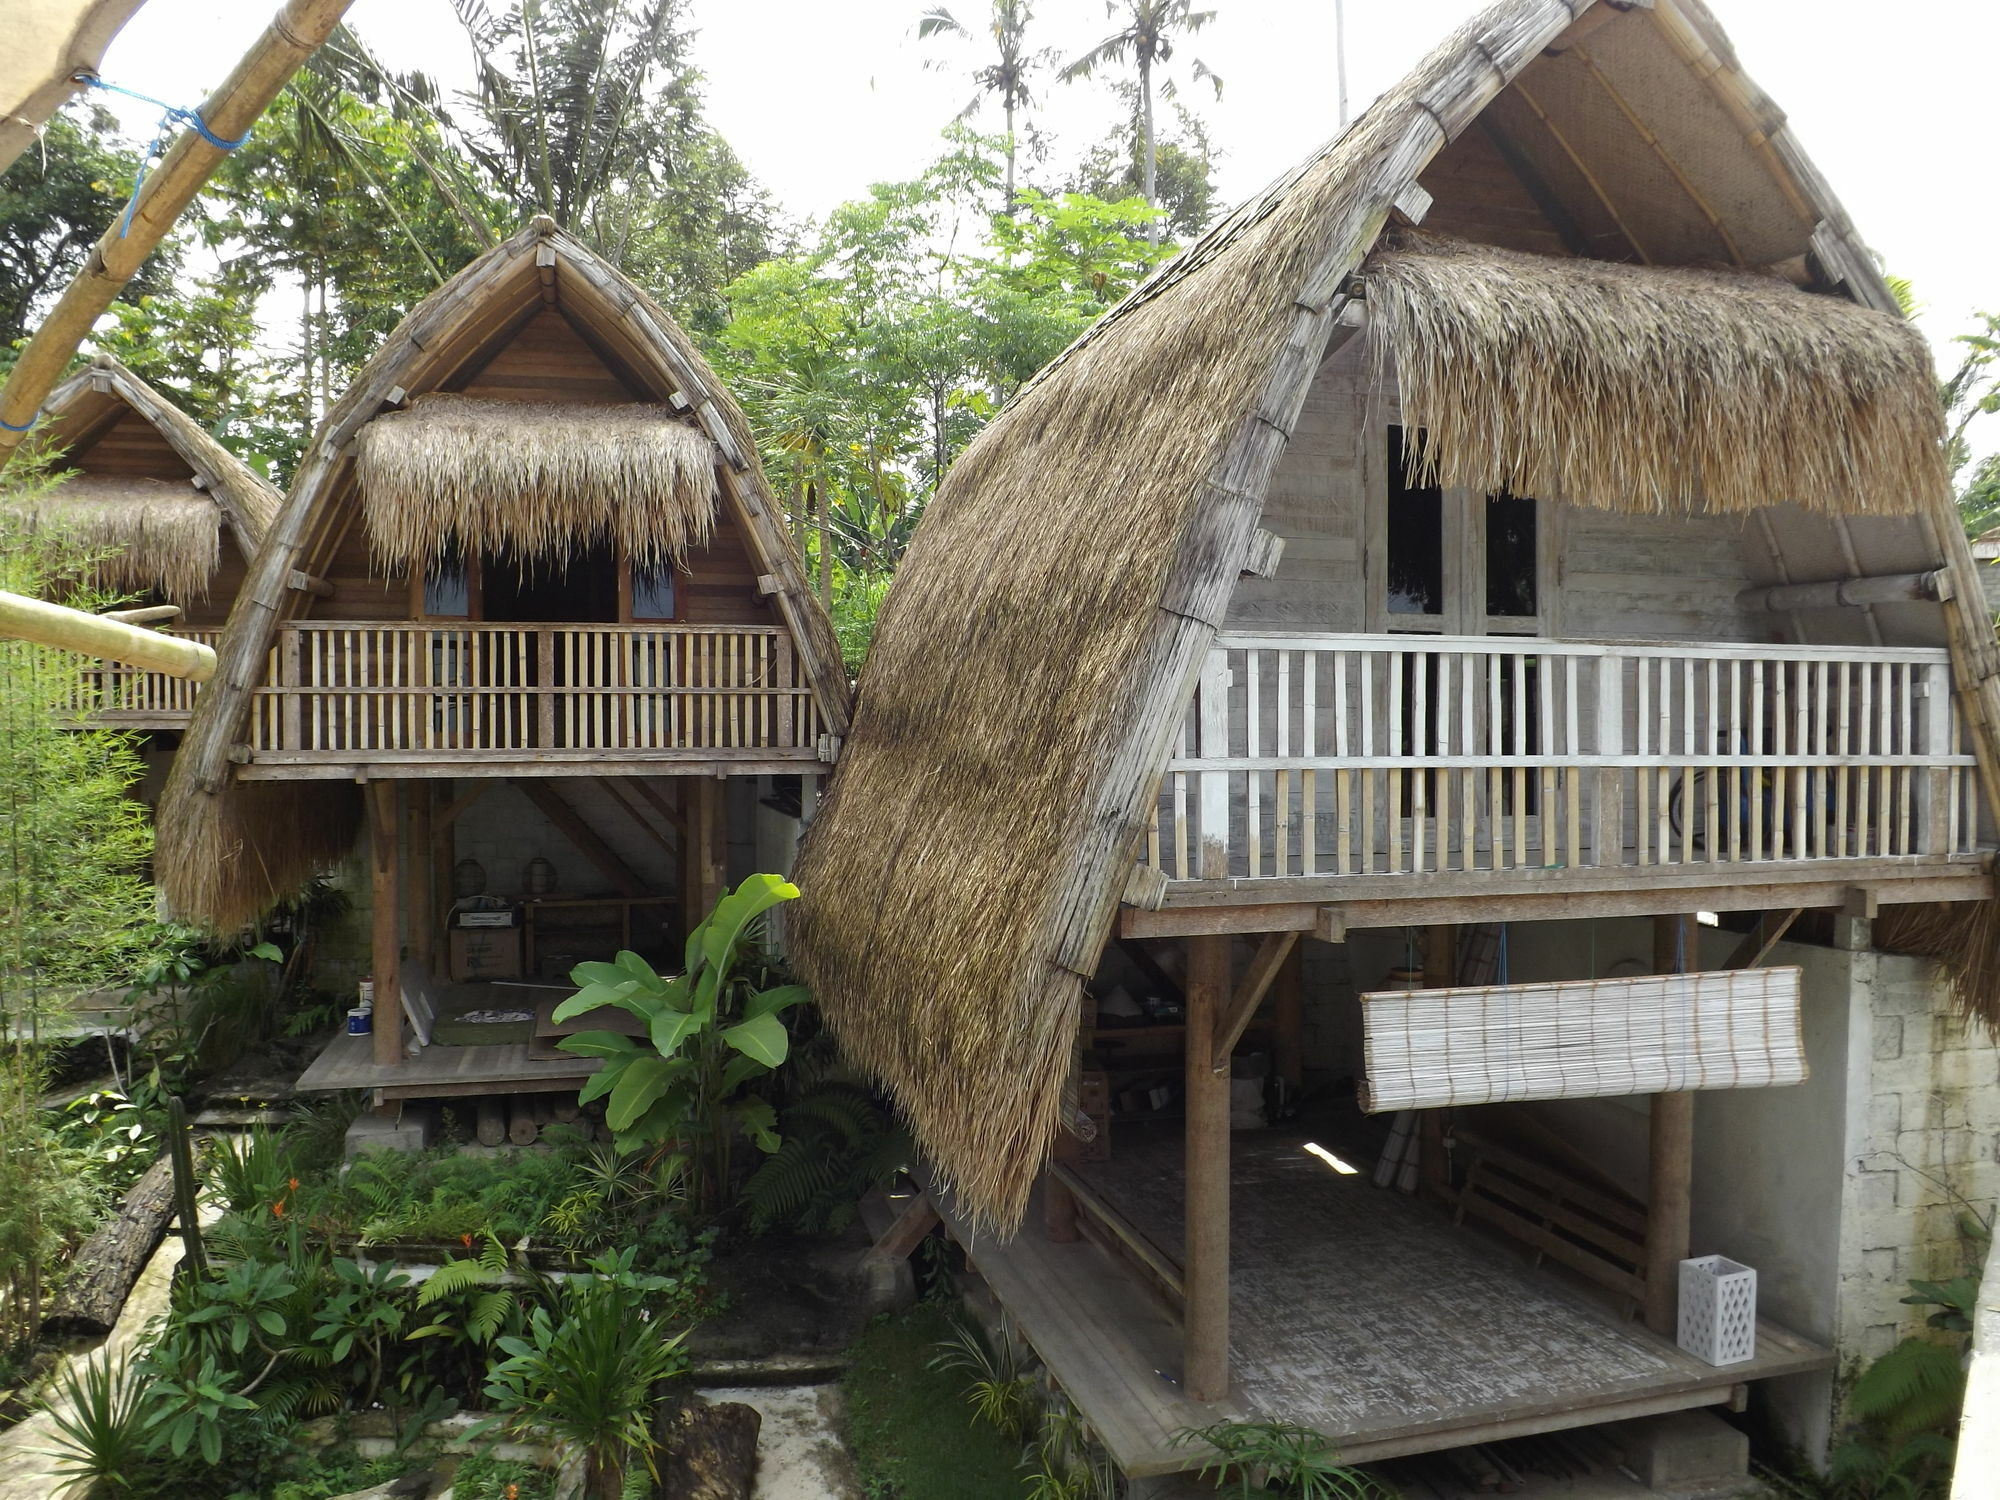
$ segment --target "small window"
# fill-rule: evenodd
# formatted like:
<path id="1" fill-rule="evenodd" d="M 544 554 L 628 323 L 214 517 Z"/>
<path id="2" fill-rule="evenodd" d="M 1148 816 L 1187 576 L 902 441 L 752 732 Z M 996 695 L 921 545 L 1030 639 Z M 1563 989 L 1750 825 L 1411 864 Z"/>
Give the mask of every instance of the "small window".
<path id="1" fill-rule="evenodd" d="M 1403 426 L 1390 426 L 1388 436 L 1387 533 L 1387 609 L 1391 615 L 1441 616 L 1444 609 L 1444 495 L 1437 485 L 1412 485 L 1411 454 Z"/>
<path id="2" fill-rule="evenodd" d="M 1536 508 L 1534 500 L 1500 493 L 1486 498 L 1486 613 L 1490 616 L 1532 618 L 1538 614 Z"/>
<path id="3" fill-rule="evenodd" d="M 430 566 L 425 575 L 423 594 L 423 612 L 428 618 L 468 619 L 471 614 L 471 574 L 462 550 L 454 547 Z"/>
<path id="4" fill-rule="evenodd" d="M 644 565 L 634 562 L 631 568 L 631 615 L 634 620 L 671 620 L 676 617 L 675 571 L 670 564 Z"/>

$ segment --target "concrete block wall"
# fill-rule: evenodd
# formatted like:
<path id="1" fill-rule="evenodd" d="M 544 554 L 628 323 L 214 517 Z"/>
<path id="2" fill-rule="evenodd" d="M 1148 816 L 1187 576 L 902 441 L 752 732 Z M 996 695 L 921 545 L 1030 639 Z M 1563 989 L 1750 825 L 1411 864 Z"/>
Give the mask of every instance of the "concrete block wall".
<path id="1" fill-rule="evenodd" d="M 1929 963 L 1901 955 L 1854 954 L 1851 1019 L 1858 1042 L 1849 1060 L 1848 1146 L 1843 1201 L 1837 1340 L 1843 1353 L 1871 1359 L 1922 1328 L 1928 1309 L 1901 1304 L 1909 1279 L 1948 1279 L 1964 1270 L 1972 1253 L 1959 1229 L 1959 1215 L 1968 1205 L 1990 1220 L 2000 1193 L 2000 1047 L 1981 1030 L 1963 1026 L 1952 1012 L 1950 997 Z"/>

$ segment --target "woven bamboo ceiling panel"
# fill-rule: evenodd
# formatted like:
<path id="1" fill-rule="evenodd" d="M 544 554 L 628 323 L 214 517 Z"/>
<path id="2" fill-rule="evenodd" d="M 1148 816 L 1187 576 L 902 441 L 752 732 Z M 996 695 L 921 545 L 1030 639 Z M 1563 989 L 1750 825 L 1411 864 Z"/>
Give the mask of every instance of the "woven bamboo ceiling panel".
<path id="1" fill-rule="evenodd" d="M 1509 1101 L 1790 1085 L 1807 1078 L 1800 1024 L 1801 971 L 1796 966 L 1544 983 L 1369 993 L 1362 996 L 1367 1069 L 1360 1102 L 1372 1112 Z"/>

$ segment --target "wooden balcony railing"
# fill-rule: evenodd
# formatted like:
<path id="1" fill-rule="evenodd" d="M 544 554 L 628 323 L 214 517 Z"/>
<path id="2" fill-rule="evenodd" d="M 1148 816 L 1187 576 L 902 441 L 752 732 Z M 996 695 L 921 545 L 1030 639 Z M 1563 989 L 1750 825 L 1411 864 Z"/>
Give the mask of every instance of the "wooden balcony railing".
<path id="1" fill-rule="evenodd" d="M 81 693 L 73 707 L 79 722 L 115 727 L 151 728 L 184 726 L 191 712 L 200 684 L 124 663 L 99 659 L 84 674 Z M 159 632 L 215 646 L 221 635 L 220 629 L 169 629 Z"/>
<path id="2" fill-rule="evenodd" d="M 1947 652 L 1941 650 L 1676 643 L 1596 643 L 1530 638 L 1223 634 L 1208 658 L 1178 746 L 1169 762 L 1142 859 L 1171 881 L 1601 866 L 1691 865 L 1953 854 L 1976 849 L 1977 811 L 1951 699 Z"/>
<path id="3" fill-rule="evenodd" d="M 823 729 L 816 702 L 783 629 L 751 626 L 548 624 L 369 624 L 309 621 L 282 625 L 267 682 L 255 695 L 249 738 L 252 758 L 295 762 L 451 758 L 486 752 L 515 759 L 594 752 L 772 751 L 813 758 Z"/>

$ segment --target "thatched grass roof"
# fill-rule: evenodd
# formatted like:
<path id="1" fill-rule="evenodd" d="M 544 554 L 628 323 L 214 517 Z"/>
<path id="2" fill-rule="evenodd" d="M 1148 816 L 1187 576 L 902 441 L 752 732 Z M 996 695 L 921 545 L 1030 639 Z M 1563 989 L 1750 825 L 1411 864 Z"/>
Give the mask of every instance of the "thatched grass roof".
<path id="1" fill-rule="evenodd" d="M 156 588 L 175 601 L 205 598 L 221 557 L 222 514 L 214 502 L 185 483 L 139 477 L 79 474 L 38 493 L 33 499 L 9 504 L 33 528 L 55 533 L 99 559 L 90 570 L 104 587 L 121 592 Z"/>
<path id="2" fill-rule="evenodd" d="M 718 498 L 715 444 L 704 432 L 663 404 L 581 405 L 484 399 L 440 392 L 419 396 L 406 410 L 385 414 L 361 428 L 356 462 L 366 522 L 376 556 L 391 567 L 422 567 L 467 542 L 529 556 L 566 557 L 573 547 L 592 539 L 610 539 L 635 559 L 658 564 L 705 543 L 714 525 Z"/>
<path id="3" fill-rule="evenodd" d="M 173 601 L 205 599 L 221 559 L 225 524 L 247 561 L 258 550 L 282 502 L 277 490 L 147 382 L 112 357 L 101 354 L 49 396 L 38 432 L 39 441 L 59 451 L 83 443 L 130 410 L 155 429 L 186 468 L 193 481 L 92 472 L 87 447 L 73 467 L 78 470 L 27 507 L 35 524 L 59 524 L 87 547 L 123 549 L 98 567 L 98 580 L 114 590 L 156 588 Z"/>
<path id="4" fill-rule="evenodd" d="M 1111 931 L 1167 753 L 1253 540 L 1266 489 L 1359 266 L 1428 163 L 1527 68 L 1546 58 L 1591 0 L 1506 0 L 1473 19 L 1335 140 L 1162 268 L 1030 383 L 956 462 L 927 511 L 882 611 L 835 785 L 809 833 L 796 878 L 803 894 L 788 921 L 793 956 L 850 1056 L 886 1083 L 957 1200 L 1002 1232 L 1014 1228 L 1062 1121 L 1082 993 Z M 1785 188 L 1811 210 L 1800 217 L 1771 185 L 1749 191 L 1803 244 L 1851 296 L 1885 311 L 1894 305 L 1838 209 L 1777 121 L 1763 141 Z M 1866 454 L 1852 477 L 1817 459 L 1776 478 L 1765 502 L 1789 498 L 1883 510 L 1944 503 L 1910 433 L 1897 433 L 1888 460 L 1915 463 L 1905 495 L 1884 496 Z M 1840 393 L 1879 392 L 1886 423 L 1907 391 L 1903 336 L 1868 325 L 1859 369 L 1788 369 L 1826 388 L 1803 406 L 1842 455 Z M 1418 399 L 1465 437 L 1483 420 L 1508 439 L 1513 419 L 1497 415 L 1499 376 L 1436 370 Z M 1586 445 L 1603 471 L 1567 474 L 1569 494 L 1644 508 L 1687 490 L 1677 478 L 1628 493 L 1616 443 Z M 1713 23 L 1692 0 L 1658 0 L 1654 11 L 1595 12 L 1608 36 L 1657 25 L 1713 36 Z M 1737 500 L 1776 455 L 1752 455 L 1718 471 L 1704 446 L 1703 492 Z M 1503 299 L 1488 285 L 1490 337 L 1465 327 L 1444 336 L 1483 359 L 1506 344 Z M 1372 315 L 1412 328 L 1427 308 L 1413 268 Z M 1846 313 L 1830 312 L 1763 346 L 1811 355 Z M 1765 107 L 1723 58 L 1696 81 Z M 1736 291 L 1713 296 L 1746 318 L 1757 297 Z M 1649 419 L 1620 409 L 1590 416 L 1591 423 Z M 1601 357 L 1595 379 L 1640 365 Z M 1572 355 L 1590 342 L 1574 331 L 1557 340 Z M 1659 455 L 1635 477 L 1673 472 Z M 1542 338 L 1559 328 L 1544 297 Z"/>
<path id="5" fill-rule="evenodd" d="M 1601 508 L 1658 512 L 1745 512 L 1779 502 L 1842 514 L 1925 513 L 1945 489 L 1943 418 L 1928 347 L 1911 324 L 1839 298 L 1807 293 L 1776 277 L 1733 270 L 1649 267 L 1527 254 L 1411 230 L 1392 234 L 1360 271 L 1378 350 L 1393 355 L 1404 424 L 1426 432 L 1426 456 L 1444 484 Z"/>

